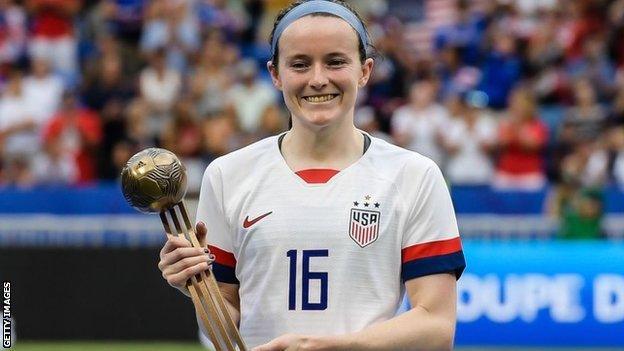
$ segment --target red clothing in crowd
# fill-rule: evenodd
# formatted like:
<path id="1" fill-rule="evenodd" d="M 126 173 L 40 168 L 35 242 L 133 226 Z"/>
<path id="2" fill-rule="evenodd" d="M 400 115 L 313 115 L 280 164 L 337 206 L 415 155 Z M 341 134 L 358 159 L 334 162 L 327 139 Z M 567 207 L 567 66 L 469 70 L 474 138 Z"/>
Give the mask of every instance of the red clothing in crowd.
<path id="1" fill-rule="evenodd" d="M 80 183 L 92 181 L 97 179 L 96 159 L 94 152 L 102 137 L 102 132 L 100 120 L 94 112 L 84 109 L 70 113 L 61 111 L 51 119 L 45 128 L 43 136 L 45 142 L 56 141 L 61 138 L 62 147 L 64 151 L 74 154 L 77 167 L 79 171 L 78 182 Z"/>
<path id="2" fill-rule="evenodd" d="M 497 170 L 511 175 L 523 175 L 539 173 L 543 173 L 543 149 L 548 137 L 548 131 L 546 125 L 538 119 L 534 119 L 529 121 L 525 121 L 520 124 L 511 123 L 510 121 L 502 121 L 499 127 L 499 140 L 501 140 L 503 145 L 501 149 L 500 157 L 497 166 Z M 533 146 L 529 148 L 522 144 L 529 140 Z"/>
<path id="3" fill-rule="evenodd" d="M 28 5 L 35 10 L 33 18 L 32 34 L 36 37 L 42 37 L 50 39 L 60 38 L 66 36 L 73 36 L 73 21 L 72 16 L 77 11 L 80 6 L 80 0 L 30 0 Z"/>

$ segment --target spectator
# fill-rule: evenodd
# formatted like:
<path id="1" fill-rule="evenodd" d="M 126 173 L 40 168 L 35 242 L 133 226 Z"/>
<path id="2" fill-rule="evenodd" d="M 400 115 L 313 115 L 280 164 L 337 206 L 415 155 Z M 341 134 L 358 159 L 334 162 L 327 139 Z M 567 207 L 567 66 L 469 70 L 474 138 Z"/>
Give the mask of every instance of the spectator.
<path id="1" fill-rule="evenodd" d="M 599 33 L 586 37 L 583 43 L 583 49 L 582 56 L 570 61 L 568 65 L 568 69 L 570 76 L 574 79 L 583 78 L 589 80 L 594 88 L 597 96 L 597 100 L 604 101 L 612 96 L 615 91 L 615 67 L 609 59 L 607 55 L 604 36 Z"/>
<path id="2" fill-rule="evenodd" d="M 479 69 L 475 67 L 466 65 L 461 60 L 459 47 L 448 46 L 440 50 L 437 62 L 435 62 L 435 71 L 441 82 L 441 97 L 445 100 L 455 94 L 468 91 L 474 89 L 481 79 L 481 73 Z"/>
<path id="3" fill-rule="evenodd" d="M 102 142 L 100 165 L 100 177 L 106 179 L 117 179 L 119 176 L 128 159 L 134 154 L 139 151 L 147 148 L 156 146 L 156 140 L 150 135 L 147 122 L 148 116 L 148 109 L 143 100 L 137 98 L 131 101 L 123 111 L 119 119 L 113 119 L 106 123 L 106 118 L 103 126 L 104 132 L 104 138 Z"/>
<path id="4" fill-rule="evenodd" d="M 286 123 L 287 119 L 283 115 L 283 111 L 276 105 L 271 105 L 266 109 L 261 117 L 261 121 L 260 126 L 257 133 L 257 140 L 274 135 L 276 135 L 282 132 L 287 128 Z"/>
<path id="5" fill-rule="evenodd" d="M 98 147 L 102 138 L 101 124 L 97 115 L 91 111 L 80 107 L 74 93 L 69 92 L 64 95 L 61 109 L 49 122 L 46 126 L 43 135 L 44 141 L 50 152 L 51 158 L 56 159 L 63 160 L 65 156 L 57 156 L 59 152 L 65 155 L 70 155 L 74 158 L 78 173 L 76 181 L 79 183 L 84 183 L 91 182 L 96 180 L 96 169 L 97 153 Z M 58 141 L 60 145 L 54 145 Z M 55 148 L 59 147 L 60 151 Z"/>
<path id="6" fill-rule="evenodd" d="M 151 135 L 148 122 L 149 116 L 149 108 L 145 101 L 138 98 L 131 101 L 125 109 L 124 116 L 126 121 L 125 128 L 127 142 L 135 147 L 135 153 L 146 148 L 156 146 L 156 139 Z"/>
<path id="7" fill-rule="evenodd" d="M 496 124 L 482 109 L 486 105 L 483 94 L 476 92 L 472 92 L 449 99 L 452 106 L 453 117 L 443 131 L 443 144 L 448 155 L 448 159 L 446 167 L 446 176 L 452 185 L 489 185 L 494 173 L 491 153 L 496 145 Z"/>
<path id="8" fill-rule="evenodd" d="M 495 29 L 496 31 L 493 35 L 492 50 L 486 54 L 483 62 L 480 67 L 482 73 L 482 77 L 478 88 L 488 95 L 489 106 L 495 109 L 501 109 L 505 107 L 508 100 L 509 94 L 521 77 L 521 61 L 516 46 L 517 44 L 515 38 L 502 29 Z"/>
<path id="9" fill-rule="evenodd" d="M 46 123 L 49 119 L 58 109 L 60 105 L 64 89 L 62 81 L 57 75 L 52 74 L 48 62 L 44 59 L 33 59 L 31 62 L 31 72 L 24 80 L 23 90 L 24 88 L 25 103 L 29 105 L 33 113 L 34 118 L 42 125 Z"/>
<path id="10" fill-rule="evenodd" d="M 390 17 L 386 22 L 383 35 L 375 41 L 379 49 L 384 55 L 384 60 L 380 60 L 375 68 L 376 72 L 371 78 L 371 82 L 367 89 L 369 95 L 368 100 L 376 109 L 389 117 L 398 104 L 405 97 L 408 87 L 408 83 L 414 76 L 416 63 L 414 59 L 410 54 L 406 47 L 405 28 L 397 18 Z"/>
<path id="11" fill-rule="evenodd" d="M 180 73 L 172 69 L 167 67 L 165 60 L 166 53 L 164 49 L 160 49 L 150 56 L 150 64 L 140 73 L 140 88 L 141 96 L 148 105 L 150 117 L 148 121 L 151 135 L 156 136 L 163 130 L 164 126 L 170 119 L 171 110 L 181 91 L 182 86 L 182 82 Z"/>
<path id="12" fill-rule="evenodd" d="M 230 88 L 227 94 L 228 109 L 233 111 L 238 126 L 242 132 L 251 135 L 258 132 L 262 122 L 262 117 L 267 109 L 276 106 L 277 98 L 273 87 L 268 83 L 259 79 L 257 75 L 257 64 L 252 60 L 246 59 L 239 63 L 237 69 L 239 76 L 239 82 Z"/>
<path id="13" fill-rule="evenodd" d="M 581 79 L 575 83 L 574 88 L 575 105 L 569 109 L 562 123 L 559 135 L 559 147 L 564 155 L 577 144 L 594 141 L 600 136 L 604 129 L 606 121 L 606 111 L 596 100 L 596 95 L 592 83 L 587 79 Z"/>
<path id="14" fill-rule="evenodd" d="M 195 10 L 197 14 L 203 31 L 209 31 L 215 29 L 222 33 L 228 41 L 232 41 L 238 37 L 244 27 L 244 19 L 231 8 L 229 0 L 197 0 L 195 7 Z"/>
<path id="15" fill-rule="evenodd" d="M 0 0 L 0 69 L 7 65 L 17 63 L 23 56 L 26 45 L 26 15 L 22 7 L 16 5 L 14 0 Z"/>
<path id="16" fill-rule="evenodd" d="M 77 38 L 73 24 L 74 18 L 82 6 L 82 0 L 26 0 L 26 4 L 32 15 L 32 38 L 29 42 L 29 51 L 32 58 L 49 60 L 51 67 L 63 77 L 65 82 L 70 85 L 74 84 L 78 78 Z"/>
<path id="17" fill-rule="evenodd" d="M 231 78 L 234 74 L 233 70 L 225 61 L 223 55 L 225 51 L 231 50 L 231 47 L 223 41 L 220 33 L 216 31 L 211 31 L 205 41 L 199 63 L 194 69 L 189 78 L 189 84 L 190 92 L 195 104 L 197 112 L 201 116 L 211 115 L 219 112 L 225 109 L 226 101 L 226 93 L 233 83 Z"/>
<path id="18" fill-rule="evenodd" d="M 186 97 L 175 104 L 173 112 L 173 120 L 163 129 L 162 144 L 165 148 L 174 152 L 177 156 L 181 158 L 187 169 L 188 188 L 191 193 L 197 193 L 201 186 L 202 176 L 206 166 L 199 157 L 202 145 L 201 136 L 201 127 L 197 116 L 195 113 L 192 102 Z"/>
<path id="19" fill-rule="evenodd" d="M 39 145 L 39 138 L 38 134 L 39 128 L 38 122 L 35 118 L 33 113 L 32 104 L 27 101 L 24 93 L 22 73 L 20 71 L 14 70 L 11 74 L 5 90 L 0 100 L 0 148 L 1 152 L 0 155 L 8 159 L 23 158 L 29 164 L 31 159 L 37 152 Z"/>
<path id="20" fill-rule="evenodd" d="M 598 188 L 604 185 L 607 180 L 607 175 L 608 159 L 605 147 L 602 142 L 587 142 L 576 145 L 571 153 L 564 158 L 561 166 L 562 178 L 562 183 L 571 185 L 578 189 L 585 188 Z"/>
<path id="21" fill-rule="evenodd" d="M 83 86 L 82 93 L 85 104 L 91 109 L 100 112 L 108 105 L 112 103 L 124 104 L 128 100 L 134 95 L 132 88 L 123 75 L 121 57 L 119 56 L 105 55 L 98 62 L 92 77 L 87 77 Z"/>
<path id="22" fill-rule="evenodd" d="M 545 184 L 544 159 L 542 154 L 547 141 L 548 133 L 547 128 L 543 122 L 538 118 L 534 98 L 527 88 L 521 87 L 514 90 L 510 96 L 509 108 L 507 117 L 500 122 L 498 130 L 498 146 L 500 154 L 496 168 L 496 173 L 493 183 L 495 187 L 502 189 L 535 190 L 541 189 Z"/>
<path id="23" fill-rule="evenodd" d="M 38 184 L 49 185 L 69 185 L 76 184 L 79 178 L 79 170 L 74 156 L 64 151 L 63 146 L 63 140 L 60 138 L 52 138 L 46 143 L 42 153 L 35 158 L 33 165 L 33 176 Z"/>
<path id="24" fill-rule="evenodd" d="M 97 111 L 100 116 L 101 121 L 102 137 L 97 155 L 98 157 L 98 174 L 101 179 L 116 179 L 119 174 L 114 164 L 114 154 L 116 145 L 126 139 L 126 122 L 123 115 L 123 101 L 118 99 L 109 99 L 104 106 L 101 111 Z"/>
<path id="25" fill-rule="evenodd" d="M 39 144 L 37 122 L 33 115 L 32 107 L 25 99 L 23 91 L 22 76 L 21 72 L 14 70 L 11 74 L 6 88 L 0 100 L 0 160 L 3 160 L 3 179 L 0 179 L 0 183 L 22 187 L 26 187 L 35 183 L 31 171 L 31 165 L 32 159 L 38 151 Z"/>
<path id="26" fill-rule="evenodd" d="M 582 189 L 578 191 L 562 191 L 556 199 L 557 203 L 556 213 L 559 218 L 559 227 L 558 236 L 564 239 L 598 239 L 604 236 L 601 225 L 603 214 L 603 196 L 600 189 Z"/>
<path id="27" fill-rule="evenodd" d="M 561 17 L 563 20 L 559 27 L 558 40 L 562 43 L 565 50 L 566 60 L 571 61 L 581 56 L 583 49 L 583 44 L 586 38 L 593 34 L 603 32 L 606 20 L 600 12 L 600 3 L 592 1 L 563 1 L 561 9 Z"/>
<path id="28" fill-rule="evenodd" d="M 600 150 L 596 149 L 597 143 L 584 143 L 576 146 L 573 152 L 564 159 L 562 165 L 562 183 L 554 189 L 555 195 L 551 204 L 554 214 L 558 216 L 560 221 L 559 236 L 566 239 L 596 239 L 602 237 L 601 225 L 603 198 L 601 187 L 606 164 L 600 154 Z"/>
<path id="29" fill-rule="evenodd" d="M 191 1 L 154 0 L 150 4 L 147 10 L 146 19 L 143 30 L 140 44 L 142 51 L 148 55 L 160 49 L 165 48 L 167 57 L 167 63 L 169 67 L 181 72 L 186 69 L 188 58 L 196 52 L 200 44 L 200 35 L 195 14 L 191 7 Z"/>
<path id="30" fill-rule="evenodd" d="M 141 31 L 141 27 L 147 0 L 104 0 L 99 3 L 103 17 L 106 22 L 108 32 L 118 38 L 123 39 L 133 44 L 137 42 L 140 36 Z"/>
<path id="31" fill-rule="evenodd" d="M 397 109 L 392 116 L 392 136 L 397 144 L 410 150 L 418 152 L 434 160 L 437 164 L 441 166 L 444 160 L 444 156 L 440 141 L 441 131 L 448 123 L 449 118 L 447 110 L 435 101 L 437 87 L 435 82 L 431 79 L 414 81 L 411 86 L 409 92 L 409 99 L 407 104 Z"/>
<path id="32" fill-rule="evenodd" d="M 203 122 L 203 126 L 202 131 L 204 144 L 203 147 L 203 154 L 204 160 L 208 163 L 220 156 L 224 155 L 232 151 L 241 146 L 240 139 L 236 131 L 236 124 L 231 117 L 224 113 L 219 113 L 211 116 Z"/>
<path id="33" fill-rule="evenodd" d="M 199 124 L 198 118 L 194 112 L 191 102 L 186 98 L 176 103 L 173 112 L 173 118 L 163 130 L 162 143 L 163 147 L 173 152 L 182 158 L 197 157 L 199 154 L 201 146 L 201 130 Z"/>
<path id="34" fill-rule="evenodd" d="M 481 43 L 485 28 L 485 18 L 477 13 L 471 13 L 469 1 L 463 0 L 456 1 L 456 19 L 453 24 L 439 28 L 434 35 L 434 46 L 437 51 L 447 47 L 455 47 L 461 49 L 462 57 L 462 61 L 468 64 L 476 64 L 478 60 Z"/>
<path id="35" fill-rule="evenodd" d="M 382 139 L 390 143 L 393 143 L 392 137 L 383 131 L 380 124 L 374 108 L 363 103 L 367 93 L 366 87 L 359 90 L 354 113 L 354 123 L 356 127 L 370 134 L 375 137 Z"/>

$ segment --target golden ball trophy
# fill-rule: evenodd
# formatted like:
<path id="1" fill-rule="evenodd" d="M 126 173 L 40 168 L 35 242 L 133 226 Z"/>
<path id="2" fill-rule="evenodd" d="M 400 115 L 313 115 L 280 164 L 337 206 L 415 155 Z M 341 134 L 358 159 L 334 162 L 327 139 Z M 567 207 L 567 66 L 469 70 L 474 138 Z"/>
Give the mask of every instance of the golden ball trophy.
<path id="1" fill-rule="evenodd" d="M 148 148 L 136 154 L 129 159 L 121 174 L 122 189 L 124 197 L 131 206 L 143 213 L 154 213 L 158 212 L 166 232 L 187 239 L 193 247 L 202 248 L 196 236 L 194 227 L 191 223 L 183 201 L 187 186 L 186 169 L 177 156 L 168 150 L 157 148 Z M 211 269 L 196 275 L 187 281 L 186 285 L 191 296 L 196 311 L 217 351 L 233 351 L 237 350 L 246 351 L 247 349 L 228 311 Z"/>

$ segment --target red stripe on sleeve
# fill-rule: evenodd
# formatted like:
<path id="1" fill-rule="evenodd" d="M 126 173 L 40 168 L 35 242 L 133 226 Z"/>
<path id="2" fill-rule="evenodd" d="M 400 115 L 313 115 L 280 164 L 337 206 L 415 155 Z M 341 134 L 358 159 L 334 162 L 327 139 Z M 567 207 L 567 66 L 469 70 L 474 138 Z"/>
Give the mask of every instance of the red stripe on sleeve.
<path id="1" fill-rule="evenodd" d="M 443 255 L 453 253 L 462 250 L 461 241 L 460 237 L 456 237 L 451 239 L 418 244 L 402 249 L 401 255 L 402 257 L 402 263 L 404 263 L 418 259 L 435 256 Z"/>
<path id="2" fill-rule="evenodd" d="M 216 246 L 208 245 L 208 247 L 211 253 L 215 255 L 215 262 L 232 268 L 235 268 L 236 264 L 236 260 L 233 254 L 217 247 Z"/>

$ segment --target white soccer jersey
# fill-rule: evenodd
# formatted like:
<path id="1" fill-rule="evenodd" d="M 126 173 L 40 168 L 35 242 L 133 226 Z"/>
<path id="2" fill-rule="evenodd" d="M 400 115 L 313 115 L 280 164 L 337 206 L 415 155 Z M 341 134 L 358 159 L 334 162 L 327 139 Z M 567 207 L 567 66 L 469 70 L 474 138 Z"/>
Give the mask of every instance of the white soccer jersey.
<path id="1" fill-rule="evenodd" d="M 276 135 L 213 161 L 206 170 L 201 189 L 197 219 L 207 223 L 210 248 L 217 257 L 212 270 L 219 281 L 240 284 L 241 316 L 240 331 L 248 346 L 257 346 L 285 333 L 322 334 L 339 334 L 361 330 L 367 326 L 393 317 L 404 292 L 404 281 L 421 276 L 443 272 L 454 272 L 458 278 L 465 265 L 454 212 L 448 190 L 439 169 L 431 160 L 416 153 L 402 149 L 373 137 L 370 147 L 357 162 L 336 174 L 330 170 L 312 170 L 295 174 L 287 165 L 280 152 Z"/>

